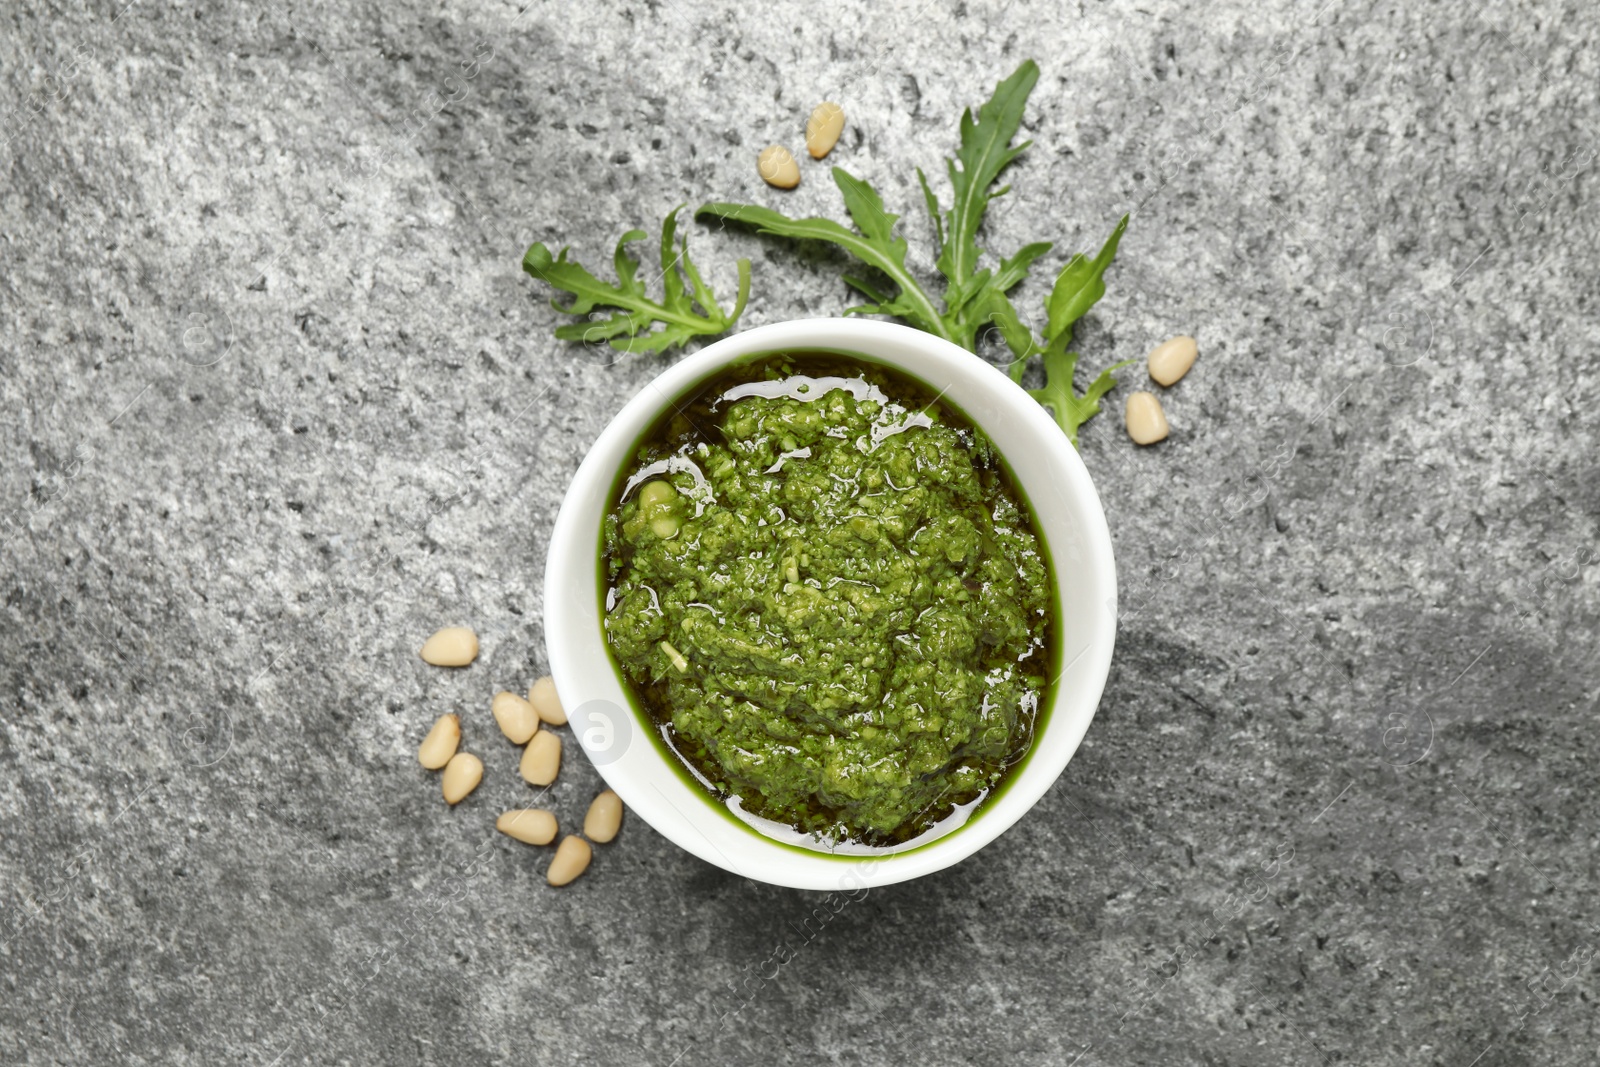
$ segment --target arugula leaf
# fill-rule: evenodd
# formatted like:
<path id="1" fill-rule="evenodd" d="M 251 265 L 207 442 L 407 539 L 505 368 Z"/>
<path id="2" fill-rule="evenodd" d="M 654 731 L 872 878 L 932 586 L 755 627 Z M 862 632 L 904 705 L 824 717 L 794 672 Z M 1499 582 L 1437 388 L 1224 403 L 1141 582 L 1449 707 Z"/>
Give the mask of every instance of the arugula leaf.
<path id="1" fill-rule="evenodd" d="M 1100 411 L 1099 400 L 1118 383 L 1111 373 L 1136 361 L 1122 361 L 1102 371 L 1080 397 L 1072 386 L 1079 354 L 1067 351 L 1075 323 L 1105 294 L 1104 274 L 1114 257 L 1129 219 L 1125 214 L 1093 260 L 1075 253 L 1059 274 L 1045 301 L 1046 320 L 1043 338 L 1036 340 L 1004 294 L 993 294 L 984 307 L 989 319 L 1000 331 L 1014 358 L 1007 369 L 1013 381 L 1021 385 L 1030 357 L 1040 353 L 1046 377 L 1044 385 L 1028 392 L 1048 409 L 1076 447 L 1078 428 Z"/>
<path id="2" fill-rule="evenodd" d="M 1031 330 L 1021 319 L 1012 303 L 1005 293 L 995 290 L 986 294 L 983 308 L 986 320 L 998 329 L 1002 338 L 1013 357 L 1007 368 L 1008 374 L 1015 383 L 1021 384 L 1031 357 L 1039 352 L 1040 348 Z"/>
<path id="3" fill-rule="evenodd" d="M 993 326 L 1012 354 L 1007 373 L 1020 385 L 1035 355 L 1042 359 L 1046 382 L 1029 392 L 1048 408 L 1075 445 L 1078 427 L 1099 411 L 1099 401 L 1117 383 L 1110 373 L 1125 363 L 1101 372 L 1081 396 L 1072 387 L 1078 354 L 1068 352 L 1075 323 L 1105 294 L 1105 275 L 1129 220 L 1125 215 L 1093 260 L 1076 253 L 1060 271 L 1045 301 L 1045 324 L 1039 337 L 1019 316 L 1008 294 L 1027 278 L 1032 265 L 1052 250 L 1052 242 L 1030 242 L 992 266 L 979 265 L 984 256 L 978 242 L 988 205 L 1011 189 L 999 184 L 1002 174 L 1032 143 L 1015 143 L 1029 98 L 1041 73 L 1030 59 L 1000 83 L 976 112 L 966 108 L 959 121 L 959 148 L 945 164 L 952 200 L 946 210 L 920 168 L 915 172 L 934 231 L 932 266 L 945 283 L 937 298 L 908 266 L 909 244 L 900 232 L 902 216 L 888 210 L 875 186 L 837 166 L 830 169 L 853 227 L 820 217 L 794 218 L 760 205 L 713 201 L 699 206 L 695 215 L 746 224 L 767 235 L 834 244 L 869 270 L 842 275 L 843 282 L 866 299 L 844 313 L 889 315 L 975 352 L 980 329 Z M 558 338 L 605 342 L 624 352 L 661 352 L 730 329 L 741 316 L 749 295 L 750 260 L 738 260 L 739 291 L 731 313 L 724 312 L 688 254 L 687 239 L 677 239 L 678 206 L 663 221 L 660 243 L 662 298 L 652 299 L 627 246 L 646 237 L 642 230 L 630 230 L 620 238 L 613 256 L 616 283 L 597 278 L 563 250 L 555 256 L 541 242 L 530 246 L 523 260 L 523 270 L 571 296 L 565 305 L 553 300 L 555 308 L 582 320 L 557 327 Z"/>
<path id="4" fill-rule="evenodd" d="M 1105 293 L 1104 273 L 1114 257 L 1130 216 L 1124 215 L 1093 260 L 1088 260 L 1080 253 L 1075 253 L 1060 273 L 1046 301 L 1047 324 L 1045 332 L 1047 349 L 1064 350 L 1071 340 L 1073 326 Z"/>
<path id="5" fill-rule="evenodd" d="M 999 270 L 994 274 L 992 284 L 995 289 L 1003 293 L 1008 292 L 1024 279 L 1033 261 L 1048 253 L 1055 246 L 1050 242 L 1036 242 L 1024 246 L 1009 259 L 1002 260 Z"/>
<path id="6" fill-rule="evenodd" d="M 1101 371 L 1081 397 L 1072 388 L 1078 353 L 1062 351 L 1046 351 L 1042 357 L 1047 380 L 1042 387 L 1028 390 L 1029 394 L 1050 410 L 1055 419 L 1076 448 L 1078 428 L 1101 410 L 1099 401 L 1118 383 L 1111 373 L 1137 361 L 1125 360 Z"/>
<path id="7" fill-rule="evenodd" d="M 946 280 L 946 315 L 959 343 L 970 349 L 982 318 L 963 314 L 964 309 L 980 297 L 986 282 L 1005 292 L 1026 274 L 1027 264 L 1051 247 L 1047 244 L 1030 255 L 1031 244 L 1013 258 L 1012 265 L 1020 261 L 1020 270 L 1008 285 L 998 285 L 995 278 L 979 279 L 977 235 L 989 202 L 1009 191 L 1009 185 L 992 191 L 1002 171 L 1033 143 L 1028 140 L 1012 147 L 1011 142 L 1020 127 L 1026 102 L 1039 78 L 1039 69 L 1032 60 L 1025 60 L 1011 76 L 1000 83 L 974 119 L 970 109 L 963 112 L 959 125 L 960 146 L 954 159 L 947 160 L 947 171 L 953 194 L 952 205 L 943 217 L 943 225 L 938 225 L 937 203 L 923 179 L 925 198 L 943 236 L 935 265 Z"/>
<path id="8" fill-rule="evenodd" d="M 881 198 L 872 185 L 835 165 L 831 175 L 858 230 L 852 230 L 832 220 L 814 217 L 795 219 L 758 205 L 715 202 L 704 204 L 695 211 L 698 218 L 707 216 L 754 226 L 758 232 L 789 238 L 832 243 L 883 274 L 897 287 L 896 295 L 886 295 L 869 281 L 848 275 L 844 281 L 875 303 L 849 309 L 849 313 L 879 313 L 897 316 L 928 332 L 953 340 L 931 298 L 910 272 L 905 262 L 909 244 L 894 233 L 900 216 L 887 211 Z"/>
<path id="9" fill-rule="evenodd" d="M 1029 59 L 1000 84 L 976 113 L 964 111 L 959 122 L 959 150 L 945 162 L 953 200 L 945 210 L 920 167 L 915 172 L 934 231 L 934 267 L 945 281 L 942 298 L 936 300 L 907 267 L 908 243 L 898 232 L 900 216 L 887 210 L 875 187 L 836 166 L 831 170 L 855 229 L 822 217 L 795 219 L 758 205 L 715 202 L 702 205 L 695 214 L 747 224 L 768 235 L 832 243 L 887 280 L 847 273 L 842 281 L 869 301 L 847 309 L 846 314 L 885 314 L 975 351 L 980 329 L 995 327 L 1011 353 L 1009 376 L 1020 385 L 1034 356 L 1043 358 L 1046 384 L 1029 392 L 1050 410 L 1075 445 L 1077 429 L 1099 410 L 1099 401 L 1116 383 L 1109 370 L 1101 373 L 1081 397 L 1072 390 L 1077 355 L 1067 353 L 1073 326 L 1105 292 L 1104 276 L 1129 221 L 1125 215 L 1094 259 L 1075 254 L 1059 273 L 1045 303 L 1046 323 L 1039 339 L 1021 319 L 1007 294 L 1026 278 L 1032 265 L 1054 248 L 1051 242 L 1030 242 L 992 267 L 982 267 L 978 237 L 988 205 L 1011 189 L 998 184 L 1001 174 L 1032 142 L 1012 143 L 1021 127 L 1026 103 L 1039 78 L 1039 67 Z"/>
<path id="10" fill-rule="evenodd" d="M 543 243 L 533 243 L 521 263 L 527 273 L 572 296 L 568 305 L 552 299 L 555 309 L 585 320 L 557 327 L 557 338 L 591 343 L 605 341 L 620 352 L 661 353 L 697 337 L 724 333 L 737 322 L 747 303 L 750 284 L 750 260 L 738 260 L 738 291 L 732 313 L 725 313 L 689 256 L 687 237 L 677 240 L 677 216 L 683 205 L 677 206 L 664 219 L 659 250 L 663 296 L 659 301 L 650 298 L 644 281 L 638 278 L 639 262 L 630 255 L 626 246 L 647 236 L 642 230 L 632 229 L 620 237 L 612 259 L 618 281 L 614 284 L 596 277 L 575 260 L 569 260 L 567 247 L 554 256 Z M 590 315 L 599 308 L 613 309 L 608 319 Z"/>
<path id="11" fill-rule="evenodd" d="M 1031 142 L 1013 145 L 1028 97 L 1040 77 L 1037 65 L 1029 59 L 999 85 L 974 118 L 970 109 L 963 113 L 959 129 L 961 143 L 955 158 L 946 161 L 954 202 L 944 211 L 921 169 L 916 172 L 935 231 L 935 268 L 946 278 L 942 303 L 934 298 L 906 268 L 907 241 L 895 233 L 901 216 L 887 211 L 878 192 L 868 183 L 835 166 L 832 173 L 856 230 L 819 218 L 795 219 L 756 205 L 707 203 L 696 214 L 750 224 L 765 234 L 830 242 L 888 276 L 894 284 L 895 294 L 890 297 L 870 281 L 851 275 L 843 280 L 872 301 L 846 312 L 892 315 L 971 350 L 986 319 L 992 293 L 1006 294 L 1026 277 L 1030 265 L 1054 246 L 1047 242 L 1029 243 L 993 270 L 979 267 L 978 233 L 987 205 L 1010 187 L 994 188 L 1000 174 Z"/>

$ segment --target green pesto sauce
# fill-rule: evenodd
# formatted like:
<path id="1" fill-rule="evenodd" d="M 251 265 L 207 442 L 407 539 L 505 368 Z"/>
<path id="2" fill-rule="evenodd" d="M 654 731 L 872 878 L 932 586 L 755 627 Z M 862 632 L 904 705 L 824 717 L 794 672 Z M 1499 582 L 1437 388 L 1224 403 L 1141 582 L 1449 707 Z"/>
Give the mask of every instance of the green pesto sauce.
<path id="1" fill-rule="evenodd" d="M 733 369 L 679 402 L 641 441 L 634 466 L 623 472 L 603 533 L 607 643 L 628 684 L 670 745 L 720 799 L 825 840 L 884 846 L 910 841 L 956 810 L 982 799 L 1026 753 L 1052 670 L 1051 583 L 1029 513 L 986 438 L 920 383 L 882 367 L 819 353 L 762 358 Z"/>

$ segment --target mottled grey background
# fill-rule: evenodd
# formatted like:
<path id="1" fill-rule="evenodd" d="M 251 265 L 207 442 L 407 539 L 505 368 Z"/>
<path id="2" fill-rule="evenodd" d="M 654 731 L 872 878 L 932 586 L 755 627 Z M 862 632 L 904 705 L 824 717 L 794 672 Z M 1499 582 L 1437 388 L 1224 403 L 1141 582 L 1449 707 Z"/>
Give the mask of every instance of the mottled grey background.
<path id="1" fill-rule="evenodd" d="M 1587 3 L 997 3 L 509 3 L 131 4 L 9 4 L 0 16 L 0 388 L 4 397 L 0 540 L 0 1062 L 38 1064 L 583 1063 L 1587 1065 L 1594 1060 L 1600 919 L 1597 890 L 1597 448 L 1596 13 Z M 1098 717 L 1066 776 L 1026 820 L 962 867 L 830 910 L 824 897 L 748 883 L 690 858 L 635 819 L 570 890 L 543 885 L 545 854 L 493 834 L 493 814 L 531 798 L 488 717 L 488 695 L 543 672 L 540 571 L 556 505 L 588 442 L 663 359 L 608 359 L 550 338 L 558 317 L 518 263 L 530 240 L 565 243 L 600 267 L 618 233 L 685 202 L 734 197 L 838 216 L 822 166 L 787 196 L 758 183 L 753 156 L 772 140 L 799 148 L 805 112 L 831 97 L 850 115 L 835 161 L 877 181 L 894 207 L 917 210 L 913 165 L 939 171 L 959 112 L 1027 56 L 1045 69 L 1026 121 L 1034 141 L 985 240 L 995 250 L 1049 237 L 1065 252 L 1096 246 L 1120 211 L 1137 214 L 1080 347 L 1096 368 L 1183 331 L 1201 339 L 1197 370 L 1163 397 L 1175 432 L 1162 447 L 1134 449 L 1116 407 L 1082 435 L 1116 543 L 1124 592 L 1118 654 Z M 756 293 L 743 325 L 838 312 L 849 302 L 830 255 L 695 227 L 699 259 L 726 292 L 738 254 L 755 257 Z M 430 720 L 458 709 L 489 776 L 471 800 L 449 811 L 413 751 Z M 414 651 L 434 626 L 476 625 L 485 654 L 469 672 L 428 670 Z M 548 802 L 575 822 L 599 779 L 572 759 Z"/>

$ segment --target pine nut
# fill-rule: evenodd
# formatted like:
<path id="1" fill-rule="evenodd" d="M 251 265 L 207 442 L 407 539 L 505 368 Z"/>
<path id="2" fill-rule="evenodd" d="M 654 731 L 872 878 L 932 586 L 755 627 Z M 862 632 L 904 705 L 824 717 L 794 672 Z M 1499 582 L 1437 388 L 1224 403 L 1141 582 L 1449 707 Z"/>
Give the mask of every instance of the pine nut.
<path id="1" fill-rule="evenodd" d="M 623 805 L 617 794 L 610 790 L 605 790 L 596 796 L 589 808 L 583 824 L 583 832 L 586 837 L 597 843 L 608 843 L 614 839 L 619 830 L 623 812 Z"/>
<path id="2" fill-rule="evenodd" d="M 547 882 L 553 886 L 564 886 L 573 881 L 587 869 L 592 858 L 592 850 L 587 842 L 579 837 L 569 835 L 562 839 L 547 870 Z"/>
<path id="3" fill-rule="evenodd" d="M 537 680 L 530 689 L 528 699 L 541 720 L 552 725 L 565 725 L 568 720 L 552 678 L 547 675 Z"/>
<path id="4" fill-rule="evenodd" d="M 442 716 L 435 722 L 418 748 L 418 759 L 423 767 L 430 770 L 436 770 L 445 766 L 455 754 L 459 745 L 461 734 L 459 717 L 453 713 Z"/>
<path id="5" fill-rule="evenodd" d="M 473 791 L 481 782 L 484 770 L 481 760 L 474 755 L 467 753 L 456 753 L 446 765 L 442 777 L 442 791 L 445 800 L 452 806 L 457 804 Z"/>
<path id="6" fill-rule="evenodd" d="M 1149 445 L 1165 439 L 1169 432 L 1169 426 L 1159 401 L 1152 393 L 1137 390 L 1128 396 L 1125 409 L 1125 423 L 1127 431 L 1134 442 L 1140 445 Z"/>
<path id="7" fill-rule="evenodd" d="M 806 129 L 806 143 L 809 154 L 815 159 L 822 159 L 834 148 L 842 133 L 845 119 L 842 108 L 837 103 L 824 102 L 814 109 L 808 119 Z"/>
<path id="8" fill-rule="evenodd" d="M 455 667 L 465 666 L 476 660 L 479 650 L 478 636 L 468 627 L 449 627 L 438 631 L 429 638 L 420 651 L 420 657 L 431 665 Z"/>
<path id="9" fill-rule="evenodd" d="M 800 183 L 800 172 L 798 163 L 787 149 L 779 145 L 773 145 L 763 150 L 758 157 L 758 170 L 761 176 L 768 184 L 778 188 L 792 189 Z"/>
<path id="10" fill-rule="evenodd" d="M 522 778 L 531 785 L 548 786 L 554 781 L 558 774 L 561 756 L 561 742 L 558 736 L 546 730 L 540 730 L 533 737 L 524 751 L 519 768 Z"/>
<path id="11" fill-rule="evenodd" d="M 641 487 L 638 498 L 641 509 L 652 510 L 658 509 L 673 502 L 678 495 L 675 489 L 669 482 L 657 479 L 649 482 Z"/>
<path id="12" fill-rule="evenodd" d="M 514 744 L 526 744 L 538 729 L 538 718 L 530 702 L 513 693 L 502 691 L 494 696 L 491 707 L 492 714 L 503 733 Z"/>
<path id="13" fill-rule="evenodd" d="M 499 816 L 495 824 L 497 830 L 519 841 L 532 845 L 545 845 L 554 840 L 558 831 L 557 819 L 550 812 L 540 809 L 518 809 L 505 812 Z"/>
<path id="14" fill-rule="evenodd" d="M 1197 357 L 1197 344 L 1193 336 L 1181 335 L 1172 338 L 1153 349 L 1148 356 L 1149 377 L 1164 386 L 1171 386 L 1183 377 L 1192 367 Z"/>

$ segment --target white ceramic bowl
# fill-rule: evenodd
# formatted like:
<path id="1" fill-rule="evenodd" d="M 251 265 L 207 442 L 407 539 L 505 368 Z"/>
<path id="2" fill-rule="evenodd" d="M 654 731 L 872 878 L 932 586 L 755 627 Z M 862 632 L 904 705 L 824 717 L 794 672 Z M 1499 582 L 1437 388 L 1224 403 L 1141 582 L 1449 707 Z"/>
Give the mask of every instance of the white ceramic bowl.
<path id="1" fill-rule="evenodd" d="M 630 812 L 691 853 L 739 875 L 792 888 L 854 891 L 913 878 L 946 868 L 979 850 L 1016 822 L 1051 787 L 1071 759 L 1094 714 L 1108 673 L 1116 629 L 1116 579 L 1111 544 L 1102 508 L 1083 462 L 1049 414 L 999 370 L 958 346 L 908 327 L 864 319 L 812 319 L 759 327 L 721 340 L 671 366 L 631 399 L 600 435 L 574 477 L 556 520 L 545 573 L 546 637 L 554 681 L 582 747 Z M 823 349 L 906 371 L 946 397 L 992 439 L 1033 508 L 1057 584 L 1061 674 L 1053 687 L 1029 756 L 997 794 L 980 806 L 964 825 L 929 843 L 891 855 L 829 854 L 778 841 L 740 820 L 686 777 L 630 700 L 610 661 L 603 633 L 598 551 L 614 480 L 645 432 L 667 405 L 735 361 L 758 354 Z"/>

